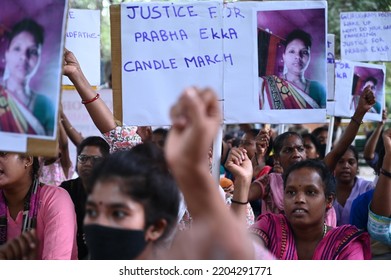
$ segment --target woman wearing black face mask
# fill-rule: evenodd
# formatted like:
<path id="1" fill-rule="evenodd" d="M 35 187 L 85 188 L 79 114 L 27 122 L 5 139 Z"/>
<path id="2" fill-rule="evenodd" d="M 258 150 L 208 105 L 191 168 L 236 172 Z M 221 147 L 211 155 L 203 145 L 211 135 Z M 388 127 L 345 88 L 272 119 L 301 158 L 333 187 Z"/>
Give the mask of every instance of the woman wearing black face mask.
<path id="1" fill-rule="evenodd" d="M 131 150 L 118 152 L 111 155 L 100 165 L 94 170 L 86 206 L 86 211 L 84 223 L 87 246 L 89 250 L 91 259 L 120 259 L 153 258 L 157 254 L 156 249 L 168 241 L 170 234 L 176 226 L 179 203 L 179 192 L 173 178 L 169 173 L 164 159 L 163 152 L 152 144 L 140 144 Z"/>

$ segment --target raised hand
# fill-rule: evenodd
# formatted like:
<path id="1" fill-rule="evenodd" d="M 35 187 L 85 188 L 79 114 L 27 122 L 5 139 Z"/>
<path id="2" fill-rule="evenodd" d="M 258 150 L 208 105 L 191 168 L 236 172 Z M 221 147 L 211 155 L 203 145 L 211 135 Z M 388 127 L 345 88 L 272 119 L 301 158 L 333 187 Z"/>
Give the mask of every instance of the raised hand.
<path id="1" fill-rule="evenodd" d="M 253 169 L 251 162 L 247 155 L 247 151 L 243 148 L 237 148 L 233 147 L 230 151 L 225 164 L 225 168 L 226 168 L 234 175 L 235 179 L 242 178 L 249 178 L 251 181 Z"/>
<path id="2" fill-rule="evenodd" d="M 67 49 L 64 49 L 64 59 L 63 74 L 67 76 L 71 79 L 72 76 L 78 73 L 80 73 L 82 72 L 78 61 L 73 53 Z"/>
<path id="3" fill-rule="evenodd" d="M 178 101 L 172 108 L 171 112 L 172 126 L 166 142 L 165 152 L 168 163 L 179 168 L 191 165 L 204 165 L 208 169 L 207 160 L 208 151 L 218 131 L 221 121 L 221 111 L 215 93 L 210 89 L 205 89 L 201 90 L 196 88 L 191 87 L 186 89 L 182 94 Z"/>
<path id="4" fill-rule="evenodd" d="M 367 86 L 364 90 L 360 97 L 357 107 L 356 111 L 359 109 L 363 109 L 366 113 L 375 103 L 375 96 L 374 92 L 370 89 L 370 86 Z"/>
<path id="5" fill-rule="evenodd" d="M 271 130 L 269 129 L 261 129 L 255 139 L 256 141 L 256 146 L 257 154 L 258 156 L 262 156 L 264 157 L 267 150 L 269 146 L 270 142 L 271 134 Z"/>
<path id="6" fill-rule="evenodd" d="M 137 134 L 141 137 L 143 142 L 147 142 L 147 141 L 151 140 L 152 136 L 152 130 L 151 126 L 139 126 L 137 129 Z"/>

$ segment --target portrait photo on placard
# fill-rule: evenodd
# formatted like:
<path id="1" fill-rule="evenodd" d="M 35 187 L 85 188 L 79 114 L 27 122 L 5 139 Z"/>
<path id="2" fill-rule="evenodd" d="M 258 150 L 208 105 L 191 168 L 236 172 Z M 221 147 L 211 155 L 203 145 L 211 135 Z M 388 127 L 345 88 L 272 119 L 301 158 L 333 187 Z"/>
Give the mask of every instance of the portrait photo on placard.
<path id="1" fill-rule="evenodd" d="M 258 59 L 259 99 L 259 110 L 317 109 L 325 109 L 327 97 L 326 90 L 327 86 L 326 75 L 326 22 L 325 9 L 320 8 L 312 9 L 272 10 L 257 12 Z"/>
<path id="2" fill-rule="evenodd" d="M 369 87 L 374 93 L 376 102 L 373 106 L 368 112 L 374 114 L 381 114 L 383 108 L 384 100 L 384 87 L 383 87 L 385 75 L 382 69 L 362 66 L 356 65 L 355 67 L 354 65 L 352 86 L 351 95 L 350 110 L 354 112 L 358 104 L 359 99 L 365 88 Z"/>
<path id="3" fill-rule="evenodd" d="M 0 12 L 0 132 L 27 136 L 31 138 L 54 139 L 56 135 L 58 105 L 61 91 L 62 65 L 62 60 L 64 36 L 65 16 L 68 2 L 64 0 L 43 0 L 32 2 L 28 0 L 3 0 Z"/>

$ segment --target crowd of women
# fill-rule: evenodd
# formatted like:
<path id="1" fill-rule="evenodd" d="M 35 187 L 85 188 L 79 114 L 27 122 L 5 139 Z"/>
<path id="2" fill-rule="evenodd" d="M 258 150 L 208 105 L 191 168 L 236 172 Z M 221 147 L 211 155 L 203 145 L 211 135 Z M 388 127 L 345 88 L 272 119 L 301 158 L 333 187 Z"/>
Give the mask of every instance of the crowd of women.
<path id="1" fill-rule="evenodd" d="M 152 133 L 150 128 L 120 124 L 90 85 L 72 52 L 64 50 L 64 73 L 73 83 L 94 123 L 103 135 L 84 138 L 80 135 L 71 133 L 70 124 L 65 115 L 61 114 L 62 148 L 58 159 L 40 159 L 29 155 L 6 152 L 0 152 L 0 259 L 285 259 L 348 259 L 390 258 L 391 246 L 391 129 L 384 130 L 385 117 L 373 133 L 367 145 L 365 155 L 375 168 L 378 178 L 373 182 L 358 178 L 358 154 L 352 144 L 365 115 L 375 103 L 375 96 L 370 88 L 366 88 L 360 98 L 355 112 L 341 138 L 323 158 L 316 136 L 289 131 L 275 137 L 269 128 L 247 130 L 236 146 L 223 141 L 221 164 L 227 196 L 211 174 L 211 144 L 215 138 L 221 123 L 221 113 L 215 93 L 210 89 L 186 88 L 171 110 L 172 125 L 167 134 Z M 67 156 L 68 136 L 77 146 L 76 180 L 70 177 L 72 167 Z M 56 162 L 61 164 L 47 173 L 41 171 Z M 56 172 L 62 174 L 57 181 L 47 179 Z M 379 150 L 373 147 L 382 139 Z"/>

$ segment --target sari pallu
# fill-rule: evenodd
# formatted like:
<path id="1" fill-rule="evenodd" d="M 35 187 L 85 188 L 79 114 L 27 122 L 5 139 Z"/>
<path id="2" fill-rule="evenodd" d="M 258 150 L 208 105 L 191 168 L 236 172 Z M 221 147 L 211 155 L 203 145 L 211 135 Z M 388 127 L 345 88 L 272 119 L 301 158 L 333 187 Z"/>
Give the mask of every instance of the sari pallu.
<path id="1" fill-rule="evenodd" d="M 4 132 L 8 132 L 28 134 L 33 134 L 44 135 L 45 131 L 43 127 L 33 114 L 30 111 L 30 110 L 23 105 L 17 100 L 10 95 L 4 88 L 0 86 L 0 131 Z"/>
<path id="2" fill-rule="evenodd" d="M 262 77 L 263 81 L 262 96 L 260 102 L 260 109 L 319 109 L 325 107 L 325 92 L 321 90 L 321 85 L 312 81 L 307 81 L 307 83 L 309 94 L 308 94 L 291 83 L 274 75 Z M 263 108 L 267 100 L 269 108 Z"/>
<path id="3" fill-rule="evenodd" d="M 312 257 L 313 260 L 329 260 L 352 259 L 371 259 L 370 241 L 368 233 L 358 230 L 355 226 L 349 225 L 343 225 L 329 230 L 317 246 Z M 281 214 L 266 214 L 260 216 L 255 224 L 250 228 L 250 232 L 262 239 L 268 249 L 275 255 L 277 259 L 284 260 L 297 260 L 298 258 L 294 236 L 291 228 L 286 217 Z"/>

